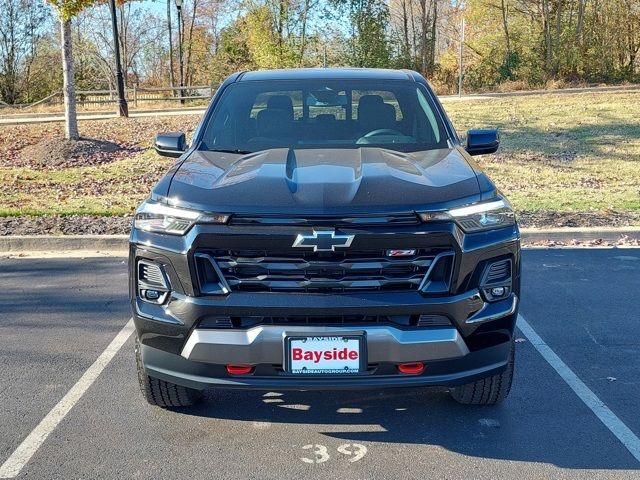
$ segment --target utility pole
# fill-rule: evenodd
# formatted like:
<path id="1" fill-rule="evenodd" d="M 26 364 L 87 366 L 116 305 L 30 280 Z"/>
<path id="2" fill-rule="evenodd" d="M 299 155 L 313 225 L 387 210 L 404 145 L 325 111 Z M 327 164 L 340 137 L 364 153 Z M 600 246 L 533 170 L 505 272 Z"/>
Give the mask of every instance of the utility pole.
<path id="1" fill-rule="evenodd" d="M 462 96 L 463 78 L 463 58 L 465 35 L 465 20 L 462 16 L 461 25 L 460 41 L 459 52 L 459 74 L 458 93 L 459 98 Z"/>
<path id="2" fill-rule="evenodd" d="M 179 60 L 180 92 L 180 103 L 183 104 L 185 103 L 184 96 L 184 91 L 183 58 L 183 50 L 182 27 L 182 6 L 183 0 L 175 0 L 176 5 L 178 13 L 178 26 Z"/>
<path id="3" fill-rule="evenodd" d="M 128 107 L 125 95 L 123 77 L 120 54 L 120 44 L 119 40 L 117 22 L 115 0 L 110 0 L 110 6 L 113 32 L 114 44 L 116 75 L 116 82 L 118 98 L 118 112 L 120 117 L 128 117 Z"/>

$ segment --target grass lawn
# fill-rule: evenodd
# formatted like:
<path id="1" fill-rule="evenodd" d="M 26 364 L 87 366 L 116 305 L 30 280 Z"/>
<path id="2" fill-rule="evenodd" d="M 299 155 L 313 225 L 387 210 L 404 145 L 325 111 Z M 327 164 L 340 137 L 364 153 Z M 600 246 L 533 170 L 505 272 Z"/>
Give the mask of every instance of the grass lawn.
<path id="1" fill-rule="evenodd" d="M 114 216 L 128 214 L 147 196 L 151 188 L 172 164 L 175 160 L 158 156 L 151 147 L 155 134 L 164 131 L 183 131 L 193 134 L 199 116 L 175 116 L 171 117 L 151 117 L 80 122 L 80 132 L 83 137 L 97 138 L 111 141 L 126 147 L 130 150 L 118 155 L 116 162 L 104 157 L 104 163 L 61 168 L 36 166 L 19 151 L 24 147 L 53 136 L 63 137 L 63 125 L 58 123 L 0 126 L 0 216 L 35 215 L 85 215 Z"/>
<path id="2" fill-rule="evenodd" d="M 584 213 L 605 218 L 613 214 L 628 219 L 623 223 L 640 224 L 640 91 L 625 92 L 554 94 L 484 98 L 463 101 L 447 100 L 444 105 L 461 136 L 468 128 L 499 127 L 502 133 L 502 146 L 498 154 L 476 158 L 511 200 L 517 211 L 526 216 L 537 212 Z M 60 168 L 35 165 L 19 151 L 24 147 L 53 136 L 62 136 L 62 124 L 47 124 L 0 126 L 0 217 L 58 215 L 122 216 L 130 213 L 174 161 L 157 156 L 150 148 L 154 134 L 161 131 L 186 131 L 192 133 L 199 116 L 172 117 L 121 119 L 80 122 L 80 131 L 83 136 L 113 141 L 128 148 L 115 162 L 105 157 L 93 165 L 67 166 Z"/>
<path id="3" fill-rule="evenodd" d="M 562 212 L 619 210 L 640 213 L 640 91 L 626 92 L 555 94 L 487 98 L 468 101 L 447 101 L 444 106 L 460 134 L 464 135 L 469 128 L 498 127 L 502 135 L 501 148 L 497 154 L 477 157 L 478 161 L 510 199 L 519 212 L 545 210 Z"/>

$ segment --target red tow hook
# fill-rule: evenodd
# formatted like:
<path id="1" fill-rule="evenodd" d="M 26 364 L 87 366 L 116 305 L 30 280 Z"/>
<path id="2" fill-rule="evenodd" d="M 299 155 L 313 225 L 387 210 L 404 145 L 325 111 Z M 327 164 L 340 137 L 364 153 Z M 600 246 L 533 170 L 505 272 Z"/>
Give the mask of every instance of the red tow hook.
<path id="1" fill-rule="evenodd" d="M 242 365 L 228 364 L 226 367 L 227 372 L 232 375 L 244 375 L 252 373 L 253 367 L 249 365 Z"/>
<path id="2" fill-rule="evenodd" d="M 421 362 L 414 362 L 410 363 L 403 363 L 398 365 L 398 369 L 400 373 L 405 374 L 410 374 L 415 375 L 420 374 L 424 371 L 425 365 Z"/>

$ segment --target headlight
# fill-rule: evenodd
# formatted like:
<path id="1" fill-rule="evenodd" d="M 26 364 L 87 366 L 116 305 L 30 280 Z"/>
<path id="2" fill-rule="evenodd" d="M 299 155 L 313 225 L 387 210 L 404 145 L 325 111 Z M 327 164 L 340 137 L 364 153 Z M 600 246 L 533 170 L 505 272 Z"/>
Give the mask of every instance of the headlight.
<path id="1" fill-rule="evenodd" d="M 423 221 L 454 220 L 466 233 L 472 233 L 499 228 L 515 224 L 515 215 L 509 203 L 503 199 L 500 200 L 481 203 L 440 212 L 427 212 L 419 214 Z"/>
<path id="2" fill-rule="evenodd" d="M 178 235 L 183 235 L 196 223 L 215 223 L 220 224 L 225 223 L 229 220 L 229 215 L 219 214 L 208 214 L 193 210 L 184 209 L 150 201 L 145 201 L 136 212 L 134 219 L 134 227 L 138 229 L 153 232 Z"/>

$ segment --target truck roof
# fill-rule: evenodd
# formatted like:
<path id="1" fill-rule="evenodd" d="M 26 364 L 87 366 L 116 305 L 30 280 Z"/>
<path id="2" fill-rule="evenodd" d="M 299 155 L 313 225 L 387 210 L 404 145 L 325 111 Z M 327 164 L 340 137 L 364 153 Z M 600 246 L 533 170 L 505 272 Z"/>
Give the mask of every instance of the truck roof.
<path id="1" fill-rule="evenodd" d="M 419 74 L 409 70 L 400 70 L 369 68 L 300 68 L 298 69 L 262 70 L 245 72 L 239 75 L 236 81 L 273 80 L 289 80 L 308 79 L 312 78 L 319 79 L 364 79 L 387 80 L 418 80 Z"/>

